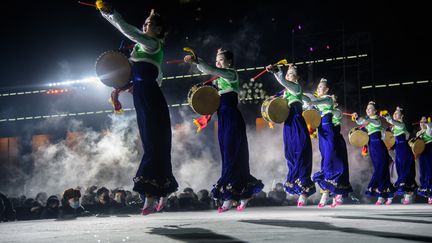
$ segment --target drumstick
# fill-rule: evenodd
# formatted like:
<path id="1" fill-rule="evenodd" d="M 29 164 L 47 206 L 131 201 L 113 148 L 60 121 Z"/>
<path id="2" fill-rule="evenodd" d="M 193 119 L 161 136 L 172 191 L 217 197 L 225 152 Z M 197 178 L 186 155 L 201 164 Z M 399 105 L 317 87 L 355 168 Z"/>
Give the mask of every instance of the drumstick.
<path id="1" fill-rule="evenodd" d="M 96 7 L 94 8 L 98 7 L 94 4 L 84 2 L 78 1 L 78 3 L 83 5 L 87 6 Z"/>
<path id="2" fill-rule="evenodd" d="M 213 81 L 219 78 L 219 76 L 214 76 L 216 77 L 213 77 L 210 79 L 203 82 L 201 83 L 206 84 L 211 83 Z"/>
<path id="3" fill-rule="evenodd" d="M 353 116 L 353 114 L 351 113 L 342 112 L 343 115 L 349 116 Z"/>
<path id="4" fill-rule="evenodd" d="M 265 73 L 268 71 L 265 69 L 264 70 L 259 73 L 259 74 L 249 80 L 253 81 L 264 74 Z"/>
<path id="5" fill-rule="evenodd" d="M 174 64 L 183 63 L 184 61 L 184 59 L 173 59 L 175 60 L 170 60 L 166 61 L 166 64 Z"/>
<path id="6" fill-rule="evenodd" d="M 249 80 L 254 81 L 259 77 L 261 76 L 265 73 L 268 72 L 266 68 L 264 70 L 259 73 L 259 74 Z M 289 62 L 285 59 L 283 59 L 274 64 L 272 65 L 287 65 L 288 63 Z"/>

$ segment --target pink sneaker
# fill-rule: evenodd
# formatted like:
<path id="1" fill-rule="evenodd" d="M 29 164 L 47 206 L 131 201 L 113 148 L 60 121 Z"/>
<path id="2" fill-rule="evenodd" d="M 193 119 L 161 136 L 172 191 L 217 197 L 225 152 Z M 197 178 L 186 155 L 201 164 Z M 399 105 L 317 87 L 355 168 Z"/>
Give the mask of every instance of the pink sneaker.
<path id="1" fill-rule="evenodd" d="M 392 203 L 392 198 L 387 198 L 386 203 L 385 201 L 385 205 L 391 205 Z"/>
<path id="2" fill-rule="evenodd" d="M 335 200 L 336 205 L 342 205 L 343 203 L 343 199 L 342 195 L 338 195 L 340 194 L 336 195 Z"/>
<path id="3" fill-rule="evenodd" d="M 217 213 L 222 213 L 228 211 L 229 209 L 230 208 L 223 207 L 219 207 L 217 211 L 219 212 Z"/>
<path id="4" fill-rule="evenodd" d="M 165 198 L 161 198 L 157 204 L 156 207 L 156 211 L 159 212 L 163 209 L 166 205 L 167 200 Z"/>
<path id="5" fill-rule="evenodd" d="M 298 200 L 297 207 L 302 207 L 306 206 L 307 198 L 306 196 L 302 194 L 302 195 L 299 196 Z"/>
<path id="6" fill-rule="evenodd" d="M 318 206 L 318 208 L 324 208 L 325 206 L 325 204 L 321 203 L 319 203 Z"/>
<path id="7" fill-rule="evenodd" d="M 246 205 L 239 205 L 240 206 L 237 206 L 236 210 L 239 212 L 245 211 L 244 210 L 246 207 Z"/>
<path id="8" fill-rule="evenodd" d="M 148 215 L 154 212 L 154 208 L 152 207 L 145 207 L 145 208 L 143 207 L 141 211 L 141 213 L 143 216 Z"/>
<path id="9" fill-rule="evenodd" d="M 232 206 L 232 201 L 230 200 L 226 200 L 221 207 L 218 208 L 218 212 L 220 213 L 228 211 Z"/>
<path id="10" fill-rule="evenodd" d="M 428 204 L 432 205 L 432 197 L 429 197 L 428 200 Z"/>
<path id="11" fill-rule="evenodd" d="M 383 205 L 384 203 L 384 198 L 380 197 L 379 197 L 375 204 L 376 205 Z"/>

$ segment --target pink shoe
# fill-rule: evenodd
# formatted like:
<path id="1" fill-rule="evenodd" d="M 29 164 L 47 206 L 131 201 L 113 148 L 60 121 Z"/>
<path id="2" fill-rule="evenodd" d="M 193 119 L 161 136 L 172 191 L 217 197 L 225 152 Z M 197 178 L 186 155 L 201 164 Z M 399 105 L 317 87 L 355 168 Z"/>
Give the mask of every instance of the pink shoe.
<path id="1" fill-rule="evenodd" d="M 302 207 L 306 206 L 307 198 L 306 196 L 302 194 L 302 195 L 299 196 L 298 200 L 297 207 Z"/>
<path id="2" fill-rule="evenodd" d="M 429 198 L 428 199 L 428 204 L 432 205 L 432 197 L 431 197 Z"/>
<path id="3" fill-rule="evenodd" d="M 239 205 L 240 206 L 237 206 L 236 210 L 239 212 L 245 211 L 244 210 L 246 207 L 246 205 Z"/>
<path id="4" fill-rule="evenodd" d="M 378 205 L 383 205 L 384 203 L 384 198 L 379 197 L 375 204 L 375 205 L 380 206 Z"/>
<path id="5" fill-rule="evenodd" d="M 331 206 L 331 208 L 335 208 L 337 205 L 341 205 L 337 203 L 332 203 Z"/>
<path id="6" fill-rule="evenodd" d="M 167 202 L 167 198 L 161 197 L 159 201 L 156 206 L 156 211 L 159 212 L 165 207 Z"/>
<path id="7" fill-rule="evenodd" d="M 402 204 L 406 205 L 410 204 L 409 200 L 403 199 L 402 202 Z"/>
<path id="8" fill-rule="evenodd" d="M 229 208 L 221 207 L 219 207 L 217 211 L 219 212 L 217 213 L 221 213 L 225 212 L 229 210 Z"/>
<path id="9" fill-rule="evenodd" d="M 386 202 L 385 201 L 385 205 L 391 205 L 392 203 L 392 198 L 388 198 Z"/>
<path id="10" fill-rule="evenodd" d="M 319 203 L 318 206 L 318 208 L 324 208 L 325 206 L 325 204 L 321 203 Z"/>
<path id="11" fill-rule="evenodd" d="M 297 205 L 297 207 L 302 207 L 306 206 L 306 204 L 302 202 L 298 202 Z"/>
<path id="12" fill-rule="evenodd" d="M 142 208 L 141 213 L 141 215 L 146 216 L 144 215 L 148 215 L 154 212 L 154 209 L 152 209 L 148 207 L 144 208 Z"/>
<path id="13" fill-rule="evenodd" d="M 342 195 L 336 195 L 335 200 L 336 205 L 342 205 L 343 203 L 343 199 Z"/>

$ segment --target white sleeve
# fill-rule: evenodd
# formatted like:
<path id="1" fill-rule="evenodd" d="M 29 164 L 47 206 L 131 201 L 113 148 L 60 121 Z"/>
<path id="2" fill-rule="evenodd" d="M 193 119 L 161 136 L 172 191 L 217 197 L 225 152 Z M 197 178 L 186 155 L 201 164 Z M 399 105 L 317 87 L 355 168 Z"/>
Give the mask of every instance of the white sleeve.
<path id="1" fill-rule="evenodd" d="M 319 98 L 311 102 L 314 105 L 320 105 L 322 104 L 333 105 L 333 101 L 332 98 L 328 97 L 323 97 L 325 98 Z"/>
<path id="2" fill-rule="evenodd" d="M 200 71 L 206 74 L 209 74 L 222 77 L 223 78 L 232 81 L 236 81 L 237 79 L 237 75 L 236 71 L 228 69 L 224 69 L 211 66 L 206 63 L 200 58 L 198 58 L 198 62 L 197 67 Z"/>
<path id="3" fill-rule="evenodd" d="M 114 26 L 124 35 L 132 41 L 141 44 L 146 52 L 153 53 L 158 52 L 161 47 L 160 41 L 155 38 L 149 36 L 144 33 L 134 26 L 127 23 L 118 12 L 114 11 L 112 14 L 101 11 L 102 16 L 110 22 Z"/>
<path id="4" fill-rule="evenodd" d="M 367 120 L 366 119 L 362 117 L 358 117 L 356 120 L 356 122 L 358 125 L 362 125 L 366 123 Z"/>
<path id="5" fill-rule="evenodd" d="M 432 123 L 427 123 L 426 126 L 427 126 L 426 131 L 426 133 L 430 136 L 432 136 Z"/>
<path id="6" fill-rule="evenodd" d="M 405 128 L 405 124 L 402 122 L 397 121 L 393 119 L 390 115 L 387 115 L 383 118 L 385 118 L 387 122 L 397 127 L 403 128 L 404 126 Z"/>

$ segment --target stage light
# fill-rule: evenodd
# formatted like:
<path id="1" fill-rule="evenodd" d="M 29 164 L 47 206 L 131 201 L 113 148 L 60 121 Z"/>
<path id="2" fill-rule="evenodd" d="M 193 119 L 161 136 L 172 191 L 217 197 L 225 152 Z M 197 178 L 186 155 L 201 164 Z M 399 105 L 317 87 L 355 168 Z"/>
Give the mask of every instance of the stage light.
<path id="1" fill-rule="evenodd" d="M 311 47 L 309 49 L 310 52 L 313 52 L 315 50 L 313 49 L 315 48 Z"/>

